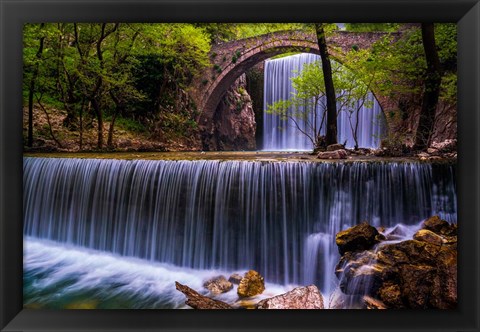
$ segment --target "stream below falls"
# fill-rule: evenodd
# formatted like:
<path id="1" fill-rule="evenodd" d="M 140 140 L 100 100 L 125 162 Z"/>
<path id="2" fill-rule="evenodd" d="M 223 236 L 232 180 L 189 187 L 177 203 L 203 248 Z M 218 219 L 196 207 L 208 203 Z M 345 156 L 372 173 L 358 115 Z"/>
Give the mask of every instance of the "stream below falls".
<path id="1" fill-rule="evenodd" d="M 65 308 L 82 306 L 98 308 L 184 308 L 184 295 L 174 289 L 176 280 L 206 294 L 203 283 L 209 277 L 254 269 L 264 276 L 267 290 L 258 299 L 283 293 L 298 285 L 316 284 L 326 298 L 337 287 L 338 281 L 333 271 L 340 257 L 335 242 L 335 233 L 366 220 L 374 226 L 388 227 L 418 225 L 427 217 L 437 215 L 450 222 L 457 222 L 455 165 L 408 162 L 344 162 L 177 160 L 127 160 L 24 157 L 24 305 L 28 307 Z M 232 303 L 237 300 L 236 291 L 231 291 L 216 298 Z"/>

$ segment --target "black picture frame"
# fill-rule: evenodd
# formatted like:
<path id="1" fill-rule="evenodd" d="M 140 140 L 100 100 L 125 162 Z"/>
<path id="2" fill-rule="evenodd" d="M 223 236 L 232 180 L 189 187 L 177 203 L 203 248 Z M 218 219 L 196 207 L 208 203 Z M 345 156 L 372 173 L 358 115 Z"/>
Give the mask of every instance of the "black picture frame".
<path id="1" fill-rule="evenodd" d="M 269 331 L 273 330 L 292 331 L 308 330 L 325 331 L 479 331 L 479 245 L 480 241 L 479 192 L 480 69 L 480 3 L 476 0 L 388 0 L 384 1 L 350 0 L 261 0 L 257 1 L 225 0 L 113 0 L 0 0 L 0 223 L 0 328 L 4 331 L 144 331 Z M 22 108 L 21 91 L 22 69 L 22 28 L 24 23 L 53 22 L 75 22 L 83 22 L 295 22 L 458 22 L 458 123 L 459 127 L 458 172 L 459 275 L 458 282 L 459 305 L 457 310 L 388 311 L 372 310 L 264 311 L 250 310 L 207 311 L 187 310 L 23 310 L 22 287 L 22 247 L 23 243 L 22 226 Z"/>

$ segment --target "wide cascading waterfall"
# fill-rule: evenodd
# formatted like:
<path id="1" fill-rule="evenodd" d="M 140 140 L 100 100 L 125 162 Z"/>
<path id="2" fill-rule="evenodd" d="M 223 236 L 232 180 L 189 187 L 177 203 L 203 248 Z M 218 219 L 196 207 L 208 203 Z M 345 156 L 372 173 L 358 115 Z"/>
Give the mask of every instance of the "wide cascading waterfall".
<path id="1" fill-rule="evenodd" d="M 297 150 L 313 150 L 313 144 L 297 127 L 293 119 L 282 119 L 279 115 L 265 113 L 268 106 L 279 100 L 288 100 L 295 91 L 292 85 L 291 78 L 298 76 L 304 64 L 319 61 L 319 55 L 303 53 L 278 59 L 265 61 L 264 72 L 264 114 L 263 137 L 263 150 L 270 151 Z M 378 148 L 385 131 L 385 123 L 383 113 L 378 102 L 370 92 L 367 99 L 372 105 L 365 105 L 361 107 L 358 116 L 358 128 L 357 135 L 359 147 L 368 148 Z M 345 109 L 339 112 L 337 120 L 338 130 L 338 143 L 346 143 L 346 147 L 353 148 L 355 143 L 350 121 L 355 128 L 357 112 L 351 113 Z M 305 122 L 299 118 L 294 119 L 304 132 L 309 130 L 305 128 Z M 322 114 L 320 110 L 324 106 L 320 105 L 317 114 Z M 325 134 L 325 126 L 322 126 L 321 133 Z M 319 117 L 318 123 L 322 122 Z"/>
<path id="2" fill-rule="evenodd" d="M 336 232 L 366 220 L 374 225 L 390 227 L 399 224 L 415 224 L 436 213 L 448 221 L 456 222 L 455 166 L 420 163 L 383 163 L 361 162 L 330 163 L 308 162 L 195 161 L 113 160 L 34 158 L 24 160 L 24 233 L 28 238 L 50 240 L 59 243 L 184 267 L 204 270 L 208 269 L 237 270 L 256 269 L 270 282 L 284 285 L 315 283 L 327 294 L 336 286 L 334 267 L 339 258 L 334 239 Z"/>

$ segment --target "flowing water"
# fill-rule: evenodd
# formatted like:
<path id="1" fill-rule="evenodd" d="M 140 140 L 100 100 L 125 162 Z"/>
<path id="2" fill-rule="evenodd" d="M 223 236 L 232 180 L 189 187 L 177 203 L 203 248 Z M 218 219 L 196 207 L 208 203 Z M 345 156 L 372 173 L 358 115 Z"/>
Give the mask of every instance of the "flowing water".
<path id="1" fill-rule="evenodd" d="M 181 308 L 183 296 L 175 290 L 174 280 L 182 282 L 202 292 L 202 282 L 210 276 L 251 269 L 259 271 L 268 283 L 267 294 L 279 294 L 295 285 L 316 284 L 324 294 L 329 294 L 338 283 L 333 271 L 339 257 L 334 239 L 337 232 L 365 220 L 376 226 L 414 225 L 435 213 L 448 221 L 456 222 L 455 166 L 423 163 L 384 163 L 362 162 L 329 163 L 309 162 L 111 160 L 44 158 L 25 158 L 24 163 L 24 302 L 52 307 L 64 296 L 73 299 L 95 298 L 100 303 L 98 307 Z"/>
<path id="2" fill-rule="evenodd" d="M 289 99 L 296 91 L 292 85 L 291 78 L 296 77 L 306 63 L 311 63 L 320 60 L 319 55 L 303 53 L 278 59 L 266 61 L 264 71 L 264 105 L 265 109 L 276 101 Z M 263 143 L 263 150 L 270 151 L 299 150 L 313 150 L 313 143 L 297 127 L 293 119 L 283 119 L 279 116 L 274 114 L 268 114 L 264 112 Z M 358 137 L 359 147 L 368 148 L 378 148 L 384 134 L 385 122 L 381 108 L 371 92 L 367 99 L 374 105 L 370 107 L 362 106 L 358 117 Z M 356 111 L 351 113 L 345 109 L 339 113 L 337 118 L 338 132 L 338 143 L 346 143 L 346 147 L 353 148 L 355 143 L 348 116 L 352 116 L 352 126 L 356 125 Z M 321 124 L 321 116 L 325 101 L 323 97 L 317 112 L 318 116 L 317 122 Z M 305 126 L 306 121 L 296 117 L 295 120 L 303 131 L 310 132 Z M 313 111 L 308 120 L 313 123 Z M 321 134 L 325 134 L 325 124 L 321 130 Z M 289 109 L 289 114 L 294 113 L 293 109 Z M 340 104 L 336 107 L 340 110 Z"/>

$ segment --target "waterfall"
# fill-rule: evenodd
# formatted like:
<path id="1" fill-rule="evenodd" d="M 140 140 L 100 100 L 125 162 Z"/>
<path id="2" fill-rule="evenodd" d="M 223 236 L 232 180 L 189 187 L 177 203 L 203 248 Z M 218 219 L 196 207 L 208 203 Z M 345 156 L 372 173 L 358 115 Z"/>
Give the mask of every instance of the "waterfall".
<path id="1" fill-rule="evenodd" d="M 278 59 L 265 61 L 264 78 L 264 111 L 271 104 L 279 100 L 288 100 L 296 90 L 292 86 L 291 78 L 298 76 L 304 64 L 320 61 L 319 55 L 303 53 Z M 313 146 L 311 142 L 296 126 L 292 119 L 282 119 L 277 115 L 264 113 L 263 144 L 263 150 L 271 151 L 292 150 L 312 150 Z M 368 148 L 378 148 L 385 129 L 384 117 L 380 106 L 371 92 L 367 98 L 373 105 L 372 107 L 361 106 L 358 116 L 358 135 L 359 147 Z M 349 112 L 343 110 L 337 115 L 338 137 L 338 143 L 346 143 L 346 147 L 350 148 L 354 147 L 354 138 L 349 120 Z M 296 119 L 301 129 L 305 131 L 305 122 L 301 119 Z M 355 111 L 352 117 L 352 123 L 355 127 Z M 323 126 L 320 133 L 325 134 L 325 126 Z M 317 119 L 320 123 L 321 119 Z"/>
<path id="2" fill-rule="evenodd" d="M 178 267 L 203 270 L 217 269 L 230 271 L 252 269 L 258 270 L 268 282 L 284 285 L 314 283 L 327 293 L 335 287 L 334 267 L 339 258 L 334 239 L 337 232 L 365 220 L 376 226 L 392 227 L 398 224 L 413 225 L 436 213 L 451 222 L 456 222 L 455 166 L 420 163 L 377 163 L 355 162 L 334 163 L 306 162 L 198 161 L 112 160 L 41 158 L 25 158 L 24 160 L 24 235 L 31 239 L 42 239 L 64 244 L 148 261 L 172 264 Z"/>

